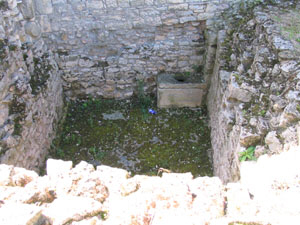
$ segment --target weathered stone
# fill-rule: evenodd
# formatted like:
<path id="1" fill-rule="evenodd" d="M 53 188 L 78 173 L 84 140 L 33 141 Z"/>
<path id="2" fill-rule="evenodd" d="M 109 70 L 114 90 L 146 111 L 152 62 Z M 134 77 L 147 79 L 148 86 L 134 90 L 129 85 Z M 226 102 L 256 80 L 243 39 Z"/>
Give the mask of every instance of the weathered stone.
<path id="1" fill-rule="evenodd" d="M 240 138 L 240 142 L 242 146 L 248 147 L 252 145 L 254 145 L 261 139 L 260 135 L 252 133 L 251 131 L 246 128 L 242 128 L 241 131 Z"/>
<path id="2" fill-rule="evenodd" d="M 36 172 L 27 170 L 23 168 L 15 167 L 14 168 L 11 174 L 11 181 L 12 185 L 17 186 L 22 186 L 22 187 L 26 185 L 32 181 L 38 178 L 38 174 Z"/>
<path id="3" fill-rule="evenodd" d="M 31 37 L 36 38 L 40 36 L 41 34 L 41 30 L 39 26 L 39 25 L 34 22 L 28 22 L 27 24 L 26 22 L 25 28 L 25 32 L 31 36 Z"/>
<path id="4" fill-rule="evenodd" d="M 0 207 L 0 223 L 4 225 L 5 224 L 11 224 L 9 225 L 18 224 L 22 224 L 31 225 L 43 223 L 43 224 L 47 224 L 48 220 L 44 218 L 43 219 L 42 210 L 40 207 L 34 205 L 22 204 L 8 203 L 10 204 L 5 204 L 4 206 Z M 16 215 L 17 212 L 17 217 Z"/>
<path id="5" fill-rule="evenodd" d="M 300 118 L 300 113 L 298 109 L 299 108 L 297 103 L 293 102 L 290 102 L 285 108 L 283 112 L 280 117 L 279 127 L 285 127 L 291 123 L 299 120 Z"/>
<path id="6" fill-rule="evenodd" d="M 98 214 L 102 211 L 102 204 L 90 198 L 79 197 L 71 196 L 66 196 L 55 200 L 47 209 L 43 210 L 43 215 L 50 220 L 53 225 L 66 224 L 64 223 L 75 221 L 79 221 L 87 217 L 94 216 Z"/>
<path id="7" fill-rule="evenodd" d="M 26 19 L 30 19 L 34 18 L 35 14 L 33 2 L 32 0 L 23 0 L 22 3 L 21 5 L 20 3 L 20 9 L 25 20 Z"/>
<path id="8" fill-rule="evenodd" d="M 234 74 L 231 74 L 231 79 L 228 86 L 228 98 L 236 99 L 242 102 L 249 102 L 251 99 L 251 94 L 250 92 L 246 90 L 241 88 L 239 84 L 237 82 L 235 76 L 234 78 Z"/>
<path id="9" fill-rule="evenodd" d="M 276 50 L 282 51 L 285 50 L 293 50 L 294 48 L 292 43 L 290 42 L 292 41 L 282 39 L 282 37 L 278 36 L 273 36 L 272 39 L 272 43 Z"/>
<path id="10" fill-rule="evenodd" d="M 35 5 L 36 9 L 39 14 L 51 14 L 53 11 L 52 4 L 51 0 L 33 0 L 35 1 Z"/>
<path id="11" fill-rule="evenodd" d="M 76 184 L 72 186 L 72 190 L 69 192 L 71 195 L 85 197 L 91 198 L 96 200 L 100 202 L 102 202 L 108 197 L 109 193 L 107 188 L 103 183 L 101 180 L 102 179 L 97 172 L 94 172 L 87 176 L 83 177 L 82 178 L 78 180 L 78 178 L 75 180 Z"/>
<path id="12" fill-rule="evenodd" d="M 278 138 L 277 137 L 276 131 L 273 131 L 268 133 L 265 139 L 265 143 L 267 144 L 269 148 L 272 153 L 280 153 L 282 149 L 282 145 Z"/>
<path id="13" fill-rule="evenodd" d="M 206 86 L 205 84 L 198 82 L 180 82 L 174 79 L 173 75 L 168 74 L 164 74 L 159 76 L 158 81 L 158 88 L 157 92 L 158 98 L 158 107 L 175 107 L 173 106 L 181 107 L 196 107 L 201 105 L 202 101 L 202 96 L 204 95 Z"/>
<path id="14" fill-rule="evenodd" d="M 42 30 L 42 32 L 51 32 L 52 30 L 51 24 L 49 18 L 47 16 L 43 15 L 42 14 L 40 22 Z"/>

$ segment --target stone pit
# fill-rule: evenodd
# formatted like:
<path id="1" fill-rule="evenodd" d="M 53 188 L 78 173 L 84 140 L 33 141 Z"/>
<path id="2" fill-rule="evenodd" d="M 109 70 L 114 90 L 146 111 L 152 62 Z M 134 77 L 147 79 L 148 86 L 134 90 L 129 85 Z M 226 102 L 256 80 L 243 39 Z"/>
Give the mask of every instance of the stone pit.
<path id="1" fill-rule="evenodd" d="M 23 221 L 8 221 L 5 216 L 0 217 L 1 224 L 58 224 L 168 224 L 170 220 L 175 224 L 236 224 L 240 221 L 259 224 L 298 224 L 300 211 L 296 203 L 299 199 L 299 170 L 294 160 L 299 158 L 300 126 L 300 77 L 299 44 L 300 38 L 299 3 L 295 1 L 235 1 L 225 0 L 211 1 L 179 0 L 84 0 L 80 1 L 58 0 L 1 0 L 0 5 L 0 162 L 7 165 L 1 165 L 1 175 L 0 215 L 7 215 L 1 211 L 19 208 L 18 212 L 24 212 Z M 164 73 L 192 73 L 197 66 L 205 86 L 199 95 L 200 102 L 206 103 L 210 119 L 212 151 L 215 178 L 192 178 L 190 174 L 164 174 L 162 178 L 137 176 L 129 179 L 125 171 L 102 166 L 96 168 L 83 162 L 74 168 L 69 162 L 48 161 L 47 176 L 40 177 L 34 172 L 22 168 L 38 171 L 43 167 L 52 141 L 63 118 L 68 100 L 87 96 L 120 99 L 129 98 L 135 94 L 138 81 L 144 81 L 146 93 L 156 94 L 157 90 L 157 77 Z M 287 173 L 272 169 L 285 160 L 291 166 Z M 55 210 L 57 205 L 63 205 L 71 210 L 62 215 Z M 240 156 L 248 154 L 248 159 L 258 158 L 258 161 L 240 162 Z M 95 206 L 82 211 L 75 205 L 81 203 Z M 131 212 L 125 210 L 128 202 L 134 205 Z M 265 164 L 268 172 L 260 174 Z M 257 180 L 262 183 L 263 188 L 258 187 Z M 251 147 L 255 147 L 255 152 L 249 153 Z"/>

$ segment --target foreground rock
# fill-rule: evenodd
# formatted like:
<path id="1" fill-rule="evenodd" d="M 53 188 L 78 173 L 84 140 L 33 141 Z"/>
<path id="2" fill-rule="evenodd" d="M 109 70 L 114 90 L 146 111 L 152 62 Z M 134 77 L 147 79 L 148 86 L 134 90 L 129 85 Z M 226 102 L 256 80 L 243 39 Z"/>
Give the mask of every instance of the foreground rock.
<path id="1" fill-rule="evenodd" d="M 261 224 L 296 224 L 300 219 L 300 165 L 300 153 L 299 147 L 272 157 L 265 155 L 259 158 L 257 162 L 243 162 L 241 168 L 241 181 L 237 183 L 230 183 L 224 186 L 218 177 L 203 177 L 193 178 L 191 174 L 164 173 L 162 177 L 138 175 L 131 178 L 126 170 L 104 166 L 98 166 L 96 170 L 92 165 L 82 162 L 73 168 L 71 162 L 49 159 L 47 163 L 47 175 L 40 177 L 33 172 L 20 168 L 0 164 L 0 224 L 6 225 L 41 224 L 59 225 L 70 224 L 117 225 L 146 224 L 150 225 L 177 224 L 199 225 L 204 224 L 229 224 L 235 221 L 250 222 Z M 16 175 L 14 171 L 18 171 L 18 180 L 30 182 L 12 182 Z"/>

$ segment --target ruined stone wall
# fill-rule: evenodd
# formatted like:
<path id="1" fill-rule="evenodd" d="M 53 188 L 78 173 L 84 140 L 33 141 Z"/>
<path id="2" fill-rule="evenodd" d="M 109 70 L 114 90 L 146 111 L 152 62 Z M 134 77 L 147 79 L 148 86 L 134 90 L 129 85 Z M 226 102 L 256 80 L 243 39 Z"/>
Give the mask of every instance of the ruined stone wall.
<path id="1" fill-rule="evenodd" d="M 30 2 L 33 6 L 38 25 L 46 44 L 55 52 L 59 53 L 60 57 L 58 61 L 60 69 L 64 72 L 63 76 L 65 93 L 70 97 L 85 96 L 90 94 L 94 96 L 102 96 L 108 98 L 124 98 L 132 95 L 136 84 L 136 80 L 145 80 L 145 89 L 150 92 L 154 92 L 156 84 L 156 75 L 162 72 L 174 72 L 193 71 L 203 64 L 203 57 L 205 50 L 204 30 L 206 29 L 206 20 L 214 18 L 228 6 L 231 0 L 212 1 L 200 0 L 91 0 L 52 0 L 28 0 L 23 2 Z"/>
<path id="2" fill-rule="evenodd" d="M 300 28 L 294 36 L 283 34 L 285 24 L 280 24 L 280 15 L 288 23 L 288 18 L 292 18 L 293 14 L 282 11 L 275 5 L 255 7 L 252 14 L 249 9 L 238 14 L 224 15 L 225 20 L 230 21 L 218 33 L 216 42 L 217 46 L 216 53 L 216 58 L 211 79 L 211 84 L 208 96 L 208 106 L 210 118 L 213 153 L 214 174 L 219 177 L 225 182 L 238 180 L 240 168 L 239 154 L 245 151 L 251 146 L 256 147 L 254 156 L 258 157 L 263 154 L 277 154 L 288 149 L 299 141 L 297 133 L 299 126 L 297 122 L 300 118 L 300 75 L 299 46 Z M 282 7 L 287 7 L 292 13 L 296 13 L 293 21 L 298 18 L 299 6 L 290 1 L 280 3 Z M 292 22 L 290 24 L 298 24 Z"/>
<path id="3" fill-rule="evenodd" d="M 131 177 L 126 170 L 100 165 L 95 170 L 94 166 L 83 161 L 73 167 L 71 161 L 67 161 L 48 159 L 47 164 L 47 174 L 39 177 L 35 172 L 12 166 L 0 164 L 0 224 L 11 224 L 88 225 L 114 225 L 118 224 L 127 225 L 138 224 L 142 225 L 183 224 L 189 225 L 202 224 L 214 225 L 237 224 L 275 224 L 279 225 L 298 224 L 300 217 L 300 207 L 299 203 L 300 195 L 299 179 L 300 173 L 300 152 L 298 148 L 294 150 L 270 157 L 265 155 L 260 158 L 257 163 L 249 162 L 243 162 L 241 183 L 231 183 L 224 185 L 218 177 L 201 177 L 193 178 L 192 173 L 164 173 L 160 176 L 152 176 L 136 175 Z"/>
<path id="4" fill-rule="evenodd" d="M 48 51 L 46 46 L 40 36 L 39 28 L 35 24 L 33 11 L 28 8 L 25 10 L 14 0 L 0 1 L 0 163 L 5 163 L 36 170 L 43 165 L 45 156 L 55 134 L 55 130 L 60 118 L 63 105 L 62 92 L 62 83 L 59 70 L 52 53 Z"/>

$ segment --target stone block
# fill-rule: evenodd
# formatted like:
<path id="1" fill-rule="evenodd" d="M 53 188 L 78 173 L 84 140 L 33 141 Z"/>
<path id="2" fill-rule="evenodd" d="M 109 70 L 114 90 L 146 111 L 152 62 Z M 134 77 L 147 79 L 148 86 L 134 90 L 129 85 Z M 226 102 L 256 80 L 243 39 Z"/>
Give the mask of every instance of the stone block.
<path id="1" fill-rule="evenodd" d="M 252 96 L 250 92 L 249 91 L 242 88 L 241 87 L 238 83 L 236 76 L 239 76 L 232 73 L 231 75 L 231 79 L 228 88 L 228 92 L 227 94 L 228 98 L 235 99 L 242 102 L 248 102 L 250 101 Z"/>
<path id="2" fill-rule="evenodd" d="M 183 23 L 195 21 L 197 20 L 197 18 L 193 16 L 185 16 L 187 17 L 183 17 L 179 19 L 180 23 Z"/>
<path id="3" fill-rule="evenodd" d="M 102 2 L 103 1 L 94 1 L 96 0 L 87 2 L 87 8 L 98 9 L 102 9 L 104 6 Z"/>
<path id="4" fill-rule="evenodd" d="M 95 215 L 101 212 L 102 208 L 102 204 L 97 201 L 90 198 L 79 197 L 71 196 L 66 196 L 55 200 L 48 208 L 43 211 L 43 213 L 52 223 L 50 224 L 65 224 L 71 221 L 79 221 L 91 215 Z"/>
<path id="5" fill-rule="evenodd" d="M 141 6 L 145 4 L 145 1 L 143 0 L 130 0 L 130 5 L 133 7 L 137 6 Z"/>
<path id="6" fill-rule="evenodd" d="M 118 0 L 118 5 L 121 7 L 129 7 L 130 5 L 129 4 L 129 0 Z"/>
<path id="7" fill-rule="evenodd" d="M 172 75 L 168 74 L 163 74 L 159 76 L 158 81 L 157 97 L 158 97 L 158 108 L 179 107 L 200 107 L 202 102 L 202 98 L 205 93 L 206 89 L 206 84 L 199 82 L 180 82 L 175 79 Z"/>
<path id="8" fill-rule="evenodd" d="M 53 8 L 52 5 L 51 0 L 35 0 L 35 7 L 36 11 L 40 14 L 51 14 L 53 12 Z"/>
<path id="9" fill-rule="evenodd" d="M 20 9 L 22 14 L 25 20 L 26 19 L 30 19 L 34 18 L 35 14 L 35 13 L 32 0 L 23 0 L 21 4 L 20 5 Z"/>
<path id="10" fill-rule="evenodd" d="M 106 4 L 107 8 L 111 8 L 116 7 L 118 6 L 117 1 L 118 0 L 106 0 Z"/>
<path id="11" fill-rule="evenodd" d="M 167 0 L 168 3 L 184 3 L 184 0 Z"/>
<path id="12" fill-rule="evenodd" d="M 187 10 L 188 8 L 188 4 L 177 4 L 175 5 L 171 5 L 167 8 L 170 10 Z"/>
<path id="13" fill-rule="evenodd" d="M 40 36 L 41 32 L 41 27 L 40 29 L 39 25 L 34 22 L 28 22 L 25 26 L 25 30 L 26 34 L 30 35 L 31 37 L 36 38 Z"/>
<path id="14" fill-rule="evenodd" d="M 50 32 L 52 31 L 51 26 L 50 20 L 49 20 L 48 16 L 43 15 L 42 17 L 41 15 L 41 19 L 40 21 L 41 27 L 43 32 Z"/>

